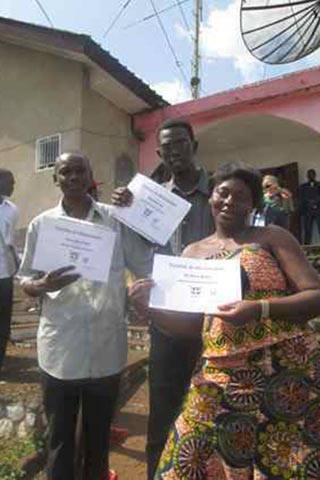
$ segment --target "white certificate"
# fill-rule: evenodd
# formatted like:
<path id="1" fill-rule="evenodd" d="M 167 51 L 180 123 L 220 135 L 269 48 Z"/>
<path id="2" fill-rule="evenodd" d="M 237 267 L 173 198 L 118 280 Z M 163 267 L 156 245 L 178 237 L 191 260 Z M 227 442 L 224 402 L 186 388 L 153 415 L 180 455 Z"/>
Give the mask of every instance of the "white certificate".
<path id="1" fill-rule="evenodd" d="M 169 191 L 160 185 L 141 174 L 137 174 L 127 186 L 133 194 L 134 198 L 132 205 L 128 207 L 114 207 L 113 214 L 116 218 L 149 240 L 160 245 L 165 245 L 191 207 L 190 203 Z"/>
<path id="2" fill-rule="evenodd" d="M 218 306 L 232 302 L 241 300 L 241 278 L 240 263 L 239 259 L 217 260 L 209 260 L 169 256 L 157 254 L 155 254 L 152 277 L 155 282 L 155 286 L 151 289 L 150 302 L 149 306 L 154 308 L 170 310 L 182 312 L 193 312 L 214 313 Z"/>
<path id="3" fill-rule="evenodd" d="M 85 279 L 107 283 L 108 279 L 116 236 L 116 233 L 103 226 L 80 220 L 61 217 L 55 218 L 44 218 L 40 223 L 38 235 L 32 266 L 36 270 L 47 272 L 63 267 L 71 265 L 75 266 L 75 272 L 79 273 Z"/>

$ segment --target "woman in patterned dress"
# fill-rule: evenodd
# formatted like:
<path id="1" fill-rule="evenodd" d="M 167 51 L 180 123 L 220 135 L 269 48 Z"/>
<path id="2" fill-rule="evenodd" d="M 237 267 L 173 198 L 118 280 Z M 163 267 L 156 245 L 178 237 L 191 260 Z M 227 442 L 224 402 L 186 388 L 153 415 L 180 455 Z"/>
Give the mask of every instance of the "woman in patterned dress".
<path id="1" fill-rule="evenodd" d="M 248 220 L 251 210 L 257 207 L 262 196 L 261 177 L 255 170 L 236 164 L 228 164 L 217 170 L 214 179 L 214 188 L 211 200 L 212 212 L 215 219 L 216 231 L 213 235 L 188 247 L 182 254 L 187 257 L 204 258 L 228 258 L 240 257 L 244 298 L 239 302 L 219 307 L 215 315 L 205 315 L 204 319 L 192 314 L 180 315 L 172 312 L 148 311 L 154 321 L 173 335 L 196 335 L 202 327 L 203 334 L 203 353 L 181 411 L 172 427 L 155 476 L 156 480 L 260 480 L 265 479 L 298 480 L 320 480 L 320 347 L 315 333 L 309 327 L 306 321 L 320 314 L 320 283 L 316 273 L 308 263 L 299 245 L 289 232 L 277 226 L 257 227 L 249 226 Z M 135 282 L 131 294 L 136 302 L 145 308 L 152 281 L 146 279 Z"/>

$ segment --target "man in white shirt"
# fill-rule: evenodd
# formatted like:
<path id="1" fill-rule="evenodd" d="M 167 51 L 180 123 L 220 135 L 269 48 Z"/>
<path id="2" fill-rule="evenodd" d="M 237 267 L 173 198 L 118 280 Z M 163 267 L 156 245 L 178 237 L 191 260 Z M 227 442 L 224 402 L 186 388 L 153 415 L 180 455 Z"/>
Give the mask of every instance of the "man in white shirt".
<path id="1" fill-rule="evenodd" d="M 84 478 L 88 480 L 101 480 L 103 470 L 107 470 L 110 425 L 117 396 L 121 372 L 125 366 L 127 357 L 127 327 L 124 313 L 126 293 L 124 272 L 126 267 L 141 278 L 151 271 L 152 251 L 145 240 L 113 219 L 109 206 L 95 202 L 87 193 L 91 180 L 90 162 L 82 153 L 63 153 L 57 160 L 54 177 L 55 184 L 62 190 L 63 197 L 58 206 L 37 216 L 29 226 L 24 254 L 20 271 L 23 289 L 30 295 L 42 297 L 42 307 L 38 337 L 38 360 L 42 372 L 45 409 L 49 424 L 48 460 L 47 471 L 49 480 L 74 480 L 74 446 L 75 426 L 80 402 L 82 406 L 84 441 Z M 105 226 L 117 233 L 108 284 L 87 281 L 80 278 L 69 266 L 39 275 L 31 268 L 40 225 L 45 218 L 68 216 Z M 102 250 L 101 260 L 105 257 Z"/>
<path id="2" fill-rule="evenodd" d="M 4 169 L 0 169 L 0 373 L 3 362 L 7 344 L 10 334 L 10 328 L 13 297 L 13 278 L 16 261 L 16 256 L 13 244 L 13 239 L 15 227 L 18 219 L 18 208 L 7 198 L 13 193 L 14 185 L 14 178 L 12 173 L 8 170 Z"/>

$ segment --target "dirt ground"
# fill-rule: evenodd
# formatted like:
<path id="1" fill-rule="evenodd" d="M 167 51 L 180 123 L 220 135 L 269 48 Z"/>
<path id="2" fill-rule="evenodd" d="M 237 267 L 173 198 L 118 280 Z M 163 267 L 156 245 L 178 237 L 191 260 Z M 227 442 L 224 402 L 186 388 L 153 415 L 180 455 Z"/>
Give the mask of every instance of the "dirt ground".
<path id="1" fill-rule="evenodd" d="M 129 436 L 124 444 L 113 448 L 110 454 L 110 467 L 118 473 L 118 480 L 146 480 L 145 442 L 146 436 L 148 400 L 148 395 L 147 380 L 140 387 L 135 394 L 123 408 L 116 418 L 116 424 L 129 429 Z M 35 480 L 46 480 L 45 474 L 41 473 L 36 476 Z"/>
<path id="2" fill-rule="evenodd" d="M 145 449 L 146 434 L 148 413 L 148 392 L 147 381 L 145 381 L 131 398 L 127 404 L 121 409 L 120 413 L 116 419 L 116 423 L 122 427 L 128 428 L 129 432 L 129 437 L 123 445 L 113 448 L 110 455 L 110 467 L 117 472 L 119 480 L 146 480 L 146 472 Z"/>
<path id="3" fill-rule="evenodd" d="M 145 444 L 148 412 L 148 390 L 147 381 L 145 380 L 130 399 L 121 409 L 117 415 L 114 423 L 118 426 L 129 429 L 129 436 L 124 444 L 113 448 L 110 455 L 110 467 L 117 472 L 119 480 L 146 480 Z M 27 349 L 10 346 L 8 349 L 3 374 L 0 380 L 0 398 L 1 396 L 15 400 L 21 400 L 27 398 L 34 398 L 34 396 L 39 395 L 39 374 L 36 361 L 36 351 L 32 348 Z M 133 351 L 129 355 L 129 363 L 134 362 L 145 356 L 145 353 Z M 44 474 L 40 473 L 36 478 L 38 480 L 45 480 Z"/>
<path id="4" fill-rule="evenodd" d="M 39 375 L 36 358 L 36 348 L 26 348 L 9 345 L 7 349 L 3 369 L 0 378 L 0 396 L 15 401 L 24 400 L 28 398 L 32 398 L 39 393 Z"/>

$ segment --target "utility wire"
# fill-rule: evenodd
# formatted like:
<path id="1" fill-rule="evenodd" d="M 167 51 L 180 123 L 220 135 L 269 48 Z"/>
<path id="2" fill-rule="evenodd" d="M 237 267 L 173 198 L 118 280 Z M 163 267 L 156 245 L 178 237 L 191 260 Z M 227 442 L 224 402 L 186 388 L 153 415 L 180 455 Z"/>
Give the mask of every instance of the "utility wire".
<path id="1" fill-rule="evenodd" d="M 156 8 L 153 0 L 149 0 L 150 3 L 153 9 L 158 22 L 161 29 L 166 40 L 168 46 L 175 61 L 176 66 L 181 74 L 185 82 L 188 86 L 189 89 L 189 83 L 186 75 L 183 69 L 175 51 L 172 45 L 164 25 Z"/>
<path id="2" fill-rule="evenodd" d="M 176 7 L 177 5 L 179 9 L 183 20 L 183 22 L 188 32 L 190 31 L 190 27 L 187 20 L 184 10 L 181 4 L 181 3 L 178 2 L 178 0 L 176 0 Z"/>
<path id="3" fill-rule="evenodd" d="M 180 1 L 176 0 L 175 3 L 169 6 L 162 9 L 163 10 L 158 10 L 158 14 L 161 14 L 177 7 L 177 6 L 181 6 L 183 4 L 187 2 L 190 2 L 190 0 L 182 0 Z M 150 14 L 145 17 L 141 19 L 129 24 L 125 27 L 123 28 L 127 29 L 132 27 L 143 22 L 153 18 L 156 17 L 156 14 Z"/>
<path id="4" fill-rule="evenodd" d="M 45 9 L 40 1 L 41 0 L 34 0 L 43 14 L 47 20 L 49 24 L 53 29 L 54 27 L 53 22 L 51 20 Z"/>
<path id="5" fill-rule="evenodd" d="M 181 4 L 182 3 L 178 3 L 178 0 L 176 0 L 176 4 L 179 8 L 183 21 L 184 24 L 188 34 L 190 36 L 191 42 L 194 42 L 194 36 L 192 33 L 189 25 L 183 8 Z"/>
<path id="6" fill-rule="evenodd" d="M 119 11 L 114 18 L 107 29 L 105 31 L 102 36 L 103 39 L 107 36 L 114 26 L 120 17 L 126 9 L 130 4 L 132 0 L 126 0 L 124 4 L 122 6 Z"/>

